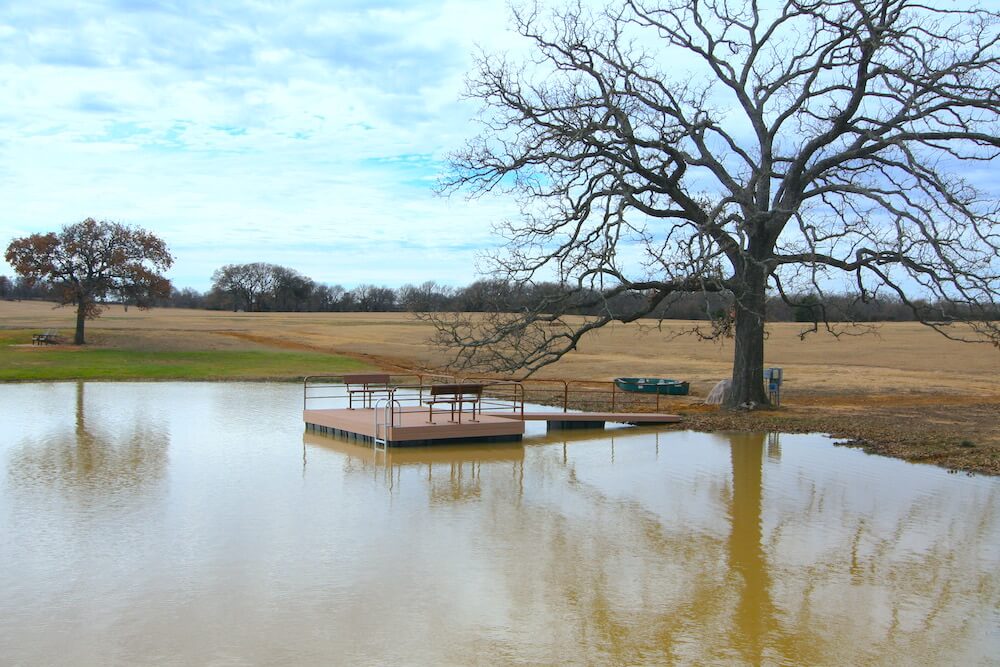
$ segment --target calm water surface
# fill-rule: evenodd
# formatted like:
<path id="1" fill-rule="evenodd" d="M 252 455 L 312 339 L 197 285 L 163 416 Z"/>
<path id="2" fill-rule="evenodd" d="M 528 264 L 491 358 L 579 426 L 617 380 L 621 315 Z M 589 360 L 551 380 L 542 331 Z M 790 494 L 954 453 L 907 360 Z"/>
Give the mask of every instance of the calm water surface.
<path id="1" fill-rule="evenodd" d="M 634 429 L 546 436 L 542 429 L 520 444 L 393 451 L 386 453 L 302 432 L 300 387 L 293 384 L 57 384 L 0 385 L 0 665 L 209 664 L 830 664 L 997 664 L 1000 647 L 1000 483 L 833 447 L 826 437 L 754 434 L 724 436 Z"/>

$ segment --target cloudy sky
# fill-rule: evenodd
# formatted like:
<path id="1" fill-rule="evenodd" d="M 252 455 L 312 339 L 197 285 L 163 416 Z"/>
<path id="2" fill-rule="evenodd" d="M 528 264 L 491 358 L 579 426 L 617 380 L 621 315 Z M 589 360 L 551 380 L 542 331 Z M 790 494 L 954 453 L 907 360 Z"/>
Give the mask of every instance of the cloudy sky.
<path id="1" fill-rule="evenodd" d="M 438 197 L 433 190 L 443 157 L 475 132 L 475 105 L 460 98 L 476 45 L 496 52 L 515 46 L 504 0 L 344 0 L 311 2 L 147 0 L 0 2 L 0 201 L 0 242 L 92 217 L 144 226 L 165 238 L 177 261 L 169 275 L 178 287 L 208 288 L 212 271 L 223 264 L 262 261 L 289 266 L 317 280 L 351 287 L 360 283 L 396 285 L 433 279 L 446 284 L 465 284 L 474 279 L 476 252 L 496 242 L 490 226 L 515 212 L 509 201 Z M 0 274 L 13 275 L 11 267 L 0 262 Z"/>
<path id="2" fill-rule="evenodd" d="M 169 275 L 177 287 L 209 288 L 212 272 L 223 264 L 262 261 L 288 266 L 318 281 L 351 288 L 364 282 L 394 286 L 431 280 L 462 286 L 477 278 L 476 256 L 499 243 L 492 226 L 517 214 L 513 202 L 500 198 L 440 197 L 433 192 L 446 155 L 476 133 L 476 103 L 461 98 L 477 47 L 493 53 L 531 48 L 511 31 L 507 0 L 0 0 L 0 249 L 15 237 L 55 230 L 88 217 L 119 221 L 150 229 L 166 240 L 177 260 Z M 964 174 L 989 191 L 997 182 L 991 170 Z M 0 260 L 0 275 L 13 275 L 13 269 Z M 1000 0 L 984 0 L 984 7 L 1000 9 Z"/>

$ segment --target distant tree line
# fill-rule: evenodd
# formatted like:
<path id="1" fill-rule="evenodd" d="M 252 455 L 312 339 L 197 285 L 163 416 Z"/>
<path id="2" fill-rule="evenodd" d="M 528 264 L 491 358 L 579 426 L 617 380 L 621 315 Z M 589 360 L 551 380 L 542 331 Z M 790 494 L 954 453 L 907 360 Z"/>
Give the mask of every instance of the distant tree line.
<path id="1" fill-rule="evenodd" d="M 5 276 L 0 276 L 0 299 L 9 300 L 57 300 L 56 291 L 51 284 L 45 281 L 39 281 L 33 282 L 26 278 L 19 276 L 12 278 Z"/>
<path id="2" fill-rule="evenodd" d="M 518 312 L 548 300 L 553 301 L 565 298 L 565 290 L 553 282 L 538 283 L 527 289 L 519 289 L 501 280 L 482 279 L 463 287 L 451 287 L 431 281 L 394 288 L 365 283 L 349 290 L 341 285 L 319 283 L 290 268 L 260 262 L 225 265 L 213 273 L 211 289 L 204 293 L 191 288 L 173 289 L 170 297 L 158 301 L 156 305 L 164 307 L 261 312 Z M 772 294 L 767 301 L 768 321 L 839 322 L 916 321 L 912 307 L 890 297 L 863 300 L 850 294 L 839 295 L 803 293 L 784 298 Z M 730 297 L 717 293 L 698 294 L 680 293 L 672 299 L 665 300 L 646 316 L 653 319 L 703 320 L 725 319 L 734 307 Z M 30 285 L 23 279 L 0 276 L 0 299 L 54 300 L 56 291 L 43 280 Z M 646 296 L 638 291 L 616 295 L 600 306 L 600 311 L 629 312 Z M 962 316 L 959 305 L 925 301 L 919 303 L 928 315 L 944 321 Z M 596 315 L 599 308 L 581 306 L 568 312 L 581 315 Z M 577 294 L 580 303 L 593 302 L 592 295 Z"/>

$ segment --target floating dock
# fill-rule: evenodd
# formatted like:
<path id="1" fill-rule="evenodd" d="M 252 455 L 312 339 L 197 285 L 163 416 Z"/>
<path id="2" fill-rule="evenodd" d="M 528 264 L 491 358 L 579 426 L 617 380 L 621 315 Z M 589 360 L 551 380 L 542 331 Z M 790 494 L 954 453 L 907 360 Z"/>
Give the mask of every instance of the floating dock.
<path id="1" fill-rule="evenodd" d="M 429 412 L 427 408 L 408 406 L 396 412 L 394 422 L 391 426 L 384 423 L 379 423 L 379 437 L 384 437 L 387 446 L 419 446 L 459 440 L 465 441 L 498 442 L 520 440 L 524 432 L 524 421 L 508 417 L 499 417 L 492 414 L 478 414 L 473 422 L 470 414 L 463 414 L 461 423 L 450 421 L 449 411 L 435 413 L 433 423 L 428 421 Z M 303 416 L 307 429 L 322 434 L 330 434 L 370 443 L 374 441 L 377 410 L 364 408 L 352 409 L 305 410 Z"/>
<path id="2" fill-rule="evenodd" d="M 405 447 L 462 442 L 499 442 L 518 441 L 523 437 L 526 421 L 545 421 L 549 429 L 603 428 L 608 422 L 639 424 L 667 424 L 682 421 L 678 415 L 647 412 L 570 412 L 564 403 L 563 410 L 526 410 L 523 385 L 516 382 L 473 383 L 469 382 L 427 383 L 419 376 L 416 383 L 403 384 L 396 381 L 398 377 L 380 373 L 306 378 L 304 385 L 303 416 L 307 431 L 325 435 L 334 435 L 379 446 Z"/>
<path id="3" fill-rule="evenodd" d="M 517 417 L 526 421 L 546 421 L 549 429 L 594 428 L 603 428 L 606 423 L 644 424 L 648 425 L 677 423 L 681 421 L 681 417 L 677 415 L 658 413 L 583 412 L 553 412 L 526 412 Z"/>
<path id="4" fill-rule="evenodd" d="M 451 420 L 448 412 L 435 412 L 433 424 L 428 421 L 429 411 L 425 408 L 408 406 L 396 412 L 393 425 L 378 424 L 380 438 L 384 437 L 386 446 L 421 446 L 461 441 L 466 442 L 500 442 L 520 440 L 524 434 L 526 421 L 546 421 L 549 429 L 602 428 L 608 423 L 653 424 L 677 423 L 682 420 L 677 415 L 644 413 L 572 412 L 486 412 L 477 414 L 474 419 L 469 412 L 463 412 L 461 422 Z M 365 408 L 351 409 L 324 409 L 304 410 L 303 415 L 307 430 L 322 434 L 329 434 L 368 443 L 374 442 L 376 427 L 376 410 Z"/>

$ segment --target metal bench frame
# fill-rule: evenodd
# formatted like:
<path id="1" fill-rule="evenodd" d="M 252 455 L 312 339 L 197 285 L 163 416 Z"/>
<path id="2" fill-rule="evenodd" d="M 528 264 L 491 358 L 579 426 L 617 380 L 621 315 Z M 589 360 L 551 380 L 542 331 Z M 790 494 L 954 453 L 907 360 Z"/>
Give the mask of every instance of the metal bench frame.
<path id="1" fill-rule="evenodd" d="M 472 406 L 472 415 L 471 422 L 477 422 L 477 411 L 481 413 L 481 401 L 484 384 L 440 384 L 430 386 L 430 398 L 423 402 L 429 409 L 428 423 L 433 423 L 433 417 L 434 405 L 443 403 L 449 405 L 450 411 L 449 422 L 455 422 L 456 406 L 458 417 L 457 423 L 461 423 L 463 407 L 466 402 Z"/>
<path id="2" fill-rule="evenodd" d="M 390 374 L 354 374 L 343 376 L 343 381 L 347 388 L 349 409 L 354 409 L 353 402 L 355 394 L 360 395 L 362 408 L 373 408 L 373 396 L 378 395 L 385 395 L 388 399 L 392 399 L 396 388 L 389 386 L 390 380 Z"/>

